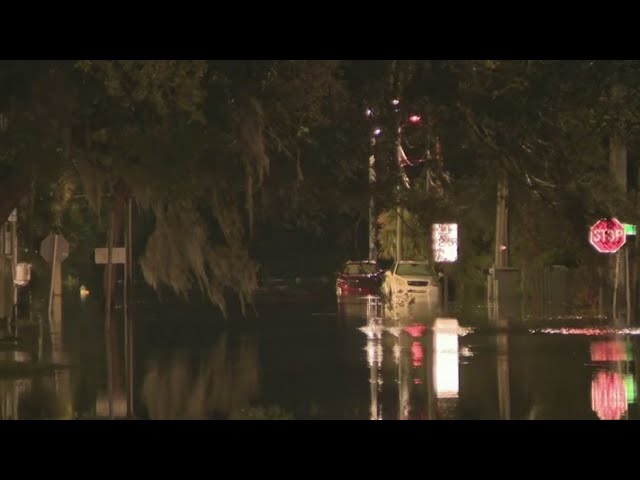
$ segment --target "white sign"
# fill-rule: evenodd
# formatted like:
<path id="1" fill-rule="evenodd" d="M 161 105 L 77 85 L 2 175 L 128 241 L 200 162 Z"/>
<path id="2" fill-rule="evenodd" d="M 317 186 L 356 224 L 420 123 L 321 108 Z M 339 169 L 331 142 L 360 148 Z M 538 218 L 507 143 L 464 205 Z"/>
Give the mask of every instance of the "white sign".
<path id="1" fill-rule="evenodd" d="M 437 318 L 433 326 L 434 356 L 434 361 L 433 368 L 436 394 L 437 398 L 457 398 L 459 394 L 459 371 L 458 348 L 458 330 L 459 325 L 457 319 L 441 318 Z"/>
<path id="2" fill-rule="evenodd" d="M 458 257 L 458 225 L 454 223 L 450 224 L 433 224 L 432 229 L 432 244 L 434 259 L 435 262 L 455 262 Z"/>
<path id="3" fill-rule="evenodd" d="M 124 247 L 119 247 L 117 248 L 112 248 L 111 263 L 114 264 L 124 264 L 126 256 Z M 95 248 L 95 264 L 107 264 L 108 256 L 108 248 Z"/>

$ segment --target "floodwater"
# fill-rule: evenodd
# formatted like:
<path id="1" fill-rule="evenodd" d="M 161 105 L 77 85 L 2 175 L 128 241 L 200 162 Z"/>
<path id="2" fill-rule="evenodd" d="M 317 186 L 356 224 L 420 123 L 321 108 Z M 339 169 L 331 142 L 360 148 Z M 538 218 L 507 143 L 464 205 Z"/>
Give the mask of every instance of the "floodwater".
<path id="1" fill-rule="evenodd" d="M 258 297 L 258 318 L 244 319 L 234 315 L 224 322 L 212 307 L 182 303 L 139 302 L 134 309 L 135 327 L 134 383 L 135 417 L 141 419 L 413 419 L 598 419 L 613 420 L 638 418 L 636 357 L 640 354 L 639 331 L 605 329 L 587 320 L 573 321 L 570 330 L 558 319 L 534 327 L 522 322 L 511 332 L 491 330 L 488 321 L 477 313 L 412 312 L 392 318 L 364 301 L 337 306 L 331 288 L 324 287 L 310 295 Z M 78 418 L 106 418 L 107 410 L 106 360 L 101 306 L 92 297 L 84 302 L 71 298 L 64 305 L 63 346 L 69 368 L 38 368 L 39 322 L 23 320 L 19 328 L 18 345 L 3 344 L 0 377 L 0 414 L 3 419 Z M 125 377 L 121 334 L 112 363 L 114 372 L 112 384 L 115 416 L 125 415 Z M 114 315 L 114 323 L 121 329 L 121 308 Z"/>

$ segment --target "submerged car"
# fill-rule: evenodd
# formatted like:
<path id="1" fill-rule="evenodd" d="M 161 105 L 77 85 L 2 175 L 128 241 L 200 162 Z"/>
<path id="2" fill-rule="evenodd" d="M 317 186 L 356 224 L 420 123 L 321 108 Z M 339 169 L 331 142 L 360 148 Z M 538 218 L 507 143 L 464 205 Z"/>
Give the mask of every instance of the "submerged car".
<path id="1" fill-rule="evenodd" d="M 339 300 L 346 297 L 354 297 L 372 295 L 379 295 L 384 272 L 379 266 L 376 261 L 348 261 L 337 275 L 336 284 L 336 294 Z"/>
<path id="2" fill-rule="evenodd" d="M 439 276 L 431 264 L 426 261 L 401 261 L 394 263 L 391 269 L 385 273 L 382 288 L 384 294 L 387 299 L 391 301 L 406 298 L 410 300 L 426 300 L 434 304 L 440 303 L 440 293 Z"/>

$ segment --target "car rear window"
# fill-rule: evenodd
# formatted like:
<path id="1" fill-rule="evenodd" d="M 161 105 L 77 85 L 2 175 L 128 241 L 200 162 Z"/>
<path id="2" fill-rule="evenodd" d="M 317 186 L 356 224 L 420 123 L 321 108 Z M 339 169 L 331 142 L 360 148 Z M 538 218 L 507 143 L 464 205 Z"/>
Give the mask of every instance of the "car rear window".
<path id="1" fill-rule="evenodd" d="M 432 276 L 435 274 L 433 267 L 431 265 L 423 263 L 403 263 L 398 265 L 396 272 L 397 275 L 401 275 Z"/>
<path id="2" fill-rule="evenodd" d="M 376 264 L 368 263 L 361 263 L 363 264 L 356 263 L 346 264 L 343 270 L 343 273 L 348 275 L 371 274 L 376 273 L 378 269 Z"/>

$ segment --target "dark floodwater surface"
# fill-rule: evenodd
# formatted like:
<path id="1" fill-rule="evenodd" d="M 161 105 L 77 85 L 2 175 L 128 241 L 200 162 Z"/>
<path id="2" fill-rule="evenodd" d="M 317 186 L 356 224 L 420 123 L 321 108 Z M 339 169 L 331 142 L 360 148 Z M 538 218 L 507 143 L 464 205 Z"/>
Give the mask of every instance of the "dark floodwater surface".
<path id="1" fill-rule="evenodd" d="M 210 307 L 142 302 L 135 310 L 135 413 L 137 418 L 162 418 L 427 419 L 632 419 L 638 418 L 636 355 L 640 355 L 638 339 L 633 330 L 619 335 L 604 329 L 573 328 L 497 333 L 482 326 L 488 323 L 472 315 L 460 314 L 410 316 L 380 319 L 362 302 L 338 308 L 330 292 L 319 296 L 281 299 L 258 303 L 258 319 L 229 318 L 225 323 Z M 103 418 L 107 411 L 106 366 L 102 314 L 95 300 L 85 302 L 67 301 L 64 311 L 63 341 L 70 368 L 52 371 L 37 365 L 38 327 L 33 323 L 20 326 L 20 346 L 4 345 L 0 383 L 1 418 Z M 121 346 L 113 361 L 115 410 L 118 415 L 124 410 L 125 377 Z M 121 327 L 121 311 L 116 312 L 115 323 Z"/>

